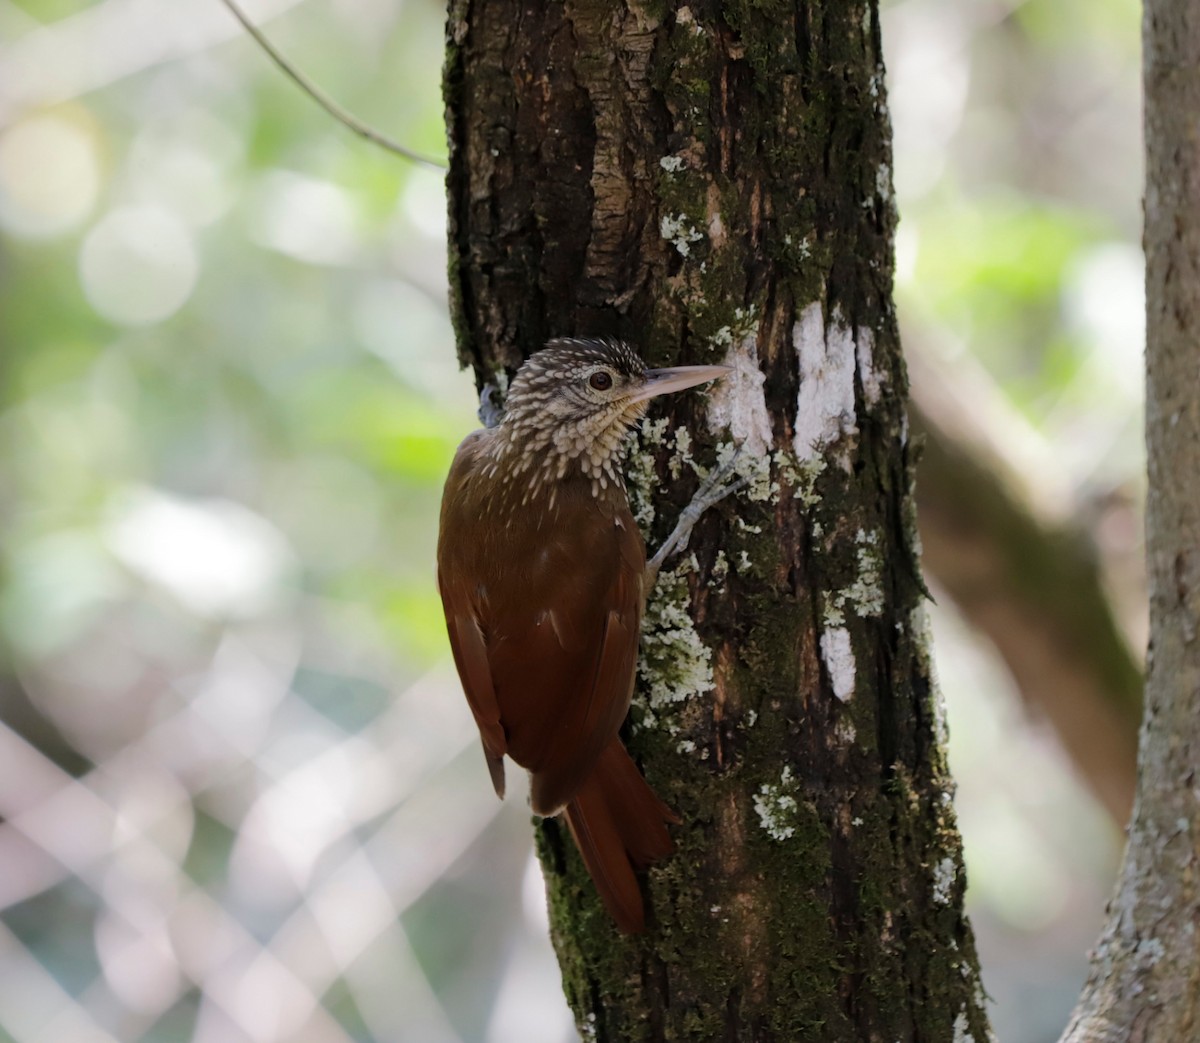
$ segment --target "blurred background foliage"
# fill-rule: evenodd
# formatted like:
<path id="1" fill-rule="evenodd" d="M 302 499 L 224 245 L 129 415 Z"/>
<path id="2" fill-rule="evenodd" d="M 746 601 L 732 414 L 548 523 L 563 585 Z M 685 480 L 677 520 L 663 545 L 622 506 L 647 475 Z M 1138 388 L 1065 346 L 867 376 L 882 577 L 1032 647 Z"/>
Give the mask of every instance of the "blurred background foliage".
<path id="1" fill-rule="evenodd" d="M 472 380 L 457 370 L 447 313 L 442 179 L 353 138 L 284 80 L 215 0 L 0 0 L 0 1038 L 18 1041 L 462 1041 L 560 1043 L 576 1037 L 559 990 L 522 794 L 495 802 L 447 655 L 431 565 L 440 484 L 457 440 L 475 424 Z M 1002 404 L 990 431 L 1055 516 L 1074 519 L 1099 552 L 1114 605 L 1138 648 L 1145 638 L 1140 583 L 1142 277 L 1140 248 L 1139 10 L 1134 0 L 901 0 L 885 4 L 883 28 L 896 139 L 897 289 L 907 347 L 965 390 Z M 1120 831 L 1092 800 L 1041 718 L 1022 703 L 1003 665 L 942 597 L 933 618 L 976 926 L 999 1039 L 1007 1043 L 1055 1040 L 1077 990 L 1115 868 Z M 439 87 L 444 9 L 430 0 L 247 0 L 245 7 L 298 65 L 365 121 L 427 154 L 444 154 Z"/>

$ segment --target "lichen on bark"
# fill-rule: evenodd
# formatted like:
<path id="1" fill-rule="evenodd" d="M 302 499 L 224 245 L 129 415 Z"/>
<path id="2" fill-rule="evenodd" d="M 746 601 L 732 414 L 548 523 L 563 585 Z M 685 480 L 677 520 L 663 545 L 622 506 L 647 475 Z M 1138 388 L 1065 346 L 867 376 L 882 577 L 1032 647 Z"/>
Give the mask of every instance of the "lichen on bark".
<path id="1" fill-rule="evenodd" d="M 729 458 L 750 483 L 703 518 L 683 559 L 672 561 L 649 605 L 646 648 L 627 742 L 654 787 L 680 814 L 675 854 L 646 875 L 649 927 L 642 937 L 620 937 L 606 916 L 561 825 L 543 821 L 537 832 L 565 991 L 584 1037 L 602 1040 L 950 1040 L 988 1037 L 970 932 L 962 913 L 964 874 L 942 750 L 925 632 L 911 624 L 924 592 L 914 564 L 910 453 L 904 426 L 905 377 L 890 295 L 893 214 L 889 141 L 875 5 L 754 1 L 613 4 L 584 0 L 528 8 L 505 0 L 461 0 L 452 7 L 446 76 L 452 271 L 460 358 L 473 365 L 481 386 L 556 335 L 610 335 L 633 341 L 652 365 L 729 360 L 737 378 L 712 396 L 684 395 L 644 424 L 629 460 L 634 506 L 650 544 L 664 537 L 705 470 Z"/>

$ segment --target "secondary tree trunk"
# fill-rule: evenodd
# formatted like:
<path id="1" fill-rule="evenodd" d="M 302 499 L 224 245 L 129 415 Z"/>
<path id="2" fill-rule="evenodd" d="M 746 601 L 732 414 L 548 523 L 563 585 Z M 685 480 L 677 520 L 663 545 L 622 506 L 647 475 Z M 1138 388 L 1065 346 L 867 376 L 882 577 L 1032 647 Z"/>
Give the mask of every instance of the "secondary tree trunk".
<path id="1" fill-rule="evenodd" d="M 876 3 L 566 1 L 458 0 L 450 5 L 446 75 L 453 308 L 462 361 L 501 393 L 518 363 L 552 335 L 609 335 L 632 341 L 652 365 L 728 361 L 737 371 L 709 396 L 681 396 L 667 424 L 656 410 L 642 428 L 628 467 L 634 504 L 651 546 L 663 537 L 697 484 L 697 471 L 740 446 L 737 466 L 753 483 L 702 521 L 688 554 L 662 573 L 648 610 L 629 745 L 659 793 L 682 815 L 675 856 L 649 873 L 650 929 L 640 937 L 620 937 L 601 907 L 563 828 L 552 820 L 538 830 L 565 990 L 585 1038 L 605 1040 L 926 1041 L 987 1038 L 973 942 L 961 908 L 965 880 L 941 741 L 916 558 L 903 368 L 891 299 L 893 223 L 889 139 Z"/>
<path id="2" fill-rule="evenodd" d="M 1146 531 L 1150 610 L 1150 637 L 1144 718 L 1139 747 L 1139 785 L 1122 871 L 1080 1003 L 1063 1038 L 1067 1043 L 1173 1043 L 1200 1038 L 1200 577 L 1200 233 L 1200 140 L 1194 130 L 1200 115 L 1200 13 L 1194 5 L 1148 0 L 1144 20 L 1145 135 L 1147 154 L 1144 243 L 1147 263 L 1147 382 L 1146 427 L 1149 474 Z"/>

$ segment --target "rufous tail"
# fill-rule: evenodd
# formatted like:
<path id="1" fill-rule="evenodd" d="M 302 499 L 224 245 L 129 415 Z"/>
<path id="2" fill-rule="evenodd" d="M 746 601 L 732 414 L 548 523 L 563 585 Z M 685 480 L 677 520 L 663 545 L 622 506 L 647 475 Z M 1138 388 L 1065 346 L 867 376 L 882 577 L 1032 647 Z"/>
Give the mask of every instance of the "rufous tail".
<path id="1" fill-rule="evenodd" d="M 654 794 L 618 738 L 614 738 L 601 754 L 594 769 L 564 811 L 567 824 L 603 902 L 621 930 L 632 934 L 644 929 L 644 905 L 635 870 L 668 856 L 674 848 L 667 826 L 681 820 Z"/>

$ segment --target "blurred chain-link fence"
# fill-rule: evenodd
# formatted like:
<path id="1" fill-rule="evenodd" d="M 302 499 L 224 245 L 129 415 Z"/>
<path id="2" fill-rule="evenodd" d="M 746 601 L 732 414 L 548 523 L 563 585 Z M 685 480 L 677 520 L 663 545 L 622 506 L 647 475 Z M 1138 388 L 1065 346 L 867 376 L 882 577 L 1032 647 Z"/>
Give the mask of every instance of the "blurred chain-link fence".
<path id="1" fill-rule="evenodd" d="M 530 973 L 447 945 L 441 956 L 479 966 L 482 988 L 476 998 L 440 995 L 408 935 L 437 929 L 439 911 L 460 924 L 466 911 L 485 948 L 498 931 L 543 964 L 549 961 L 538 871 L 528 869 L 532 900 L 522 903 L 519 860 L 528 857 L 521 800 L 510 802 L 506 822 L 497 823 L 503 807 L 479 778 L 477 736 L 452 677 L 436 672 L 417 681 L 356 730 L 345 714 L 364 711 L 350 681 L 298 690 L 296 646 L 263 628 L 223 635 L 208 669 L 166 688 L 142 717 L 145 726 L 117 735 L 132 716 L 118 698 L 102 709 L 114 720 L 89 768 L 76 777 L 7 726 L 0 728 L 0 1011 L 0 1026 L 18 1043 L 128 1043 L 139 1039 L 212 1041 L 458 1040 L 569 1039 L 569 1023 L 561 995 L 521 989 L 520 1014 L 536 1027 L 515 1036 L 503 1007 L 487 1009 L 503 977 Z M 481 861 L 477 850 L 517 848 Z M 449 927 L 470 949 L 470 933 Z"/>

